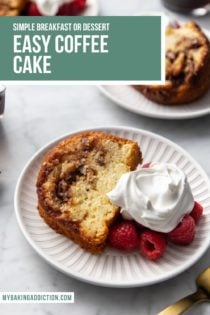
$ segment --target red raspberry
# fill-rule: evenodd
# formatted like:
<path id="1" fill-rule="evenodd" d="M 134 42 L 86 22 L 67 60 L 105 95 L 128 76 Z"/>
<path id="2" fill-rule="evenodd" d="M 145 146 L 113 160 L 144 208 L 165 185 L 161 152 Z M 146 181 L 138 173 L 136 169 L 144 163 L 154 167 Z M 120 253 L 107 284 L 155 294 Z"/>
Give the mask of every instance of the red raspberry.
<path id="1" fill-rule="evenodd" d="M 27 6 L 26 7 L 26 14 L 30 16 L 41 16 L 41 14 L 38 9 L 37 5 L 33 2 L 29 2 Z"/>
<path id="2" fill-rule="evenodd" d="M 75 0 L 72 2 L 64 4 L 60 7 L 58 12 L 57 15 L 66 16 L 74 15 L 78 15 L 85 9 L 86 5 L 86 0 Z M 26 14 L 30 16 L 39 16 L 43 15 L 39 12 L 37 5 L 33 2 L 29 2 L 26 8 Z"/>
<path id="3" fill-rule="evenodd" d="M 140 251 L 144 256 L 150 260 L 156 260 L 160 258 L 164 254 L 166 247 L 166 242 L 165 238 L 163 234 L 158 232 L 146 229 L 140 235 L 140 240 L 139 245 Z"/>
<path id="4" fill-rule="evenodd" d="M 203 209 L 202 205 L 195 201 L 193 210 L 191 211 L 190 215 L 194 220 L 195 224 L 197 224 L 201 218 L 203 214 Z"/>
<path id="5" fill-rule="evenodd" d="M 72 2 L 64 4 L 60 7 L 58 12 L 57 15 L 66 16 L 74 15 L 78 15 L 85 9 L 86 5 L 86 0 L 76 0 Z"/>
<path id="6" fill-rule="evenodd" d="M 135 221 L 135 224 L 138 230 L 143 230 L 141 229 L 145 228 L 143 225 Z"/>
<path id="7" fill-rule="evenodd" d="M 125 220 L 111 227 L 109 233 L 108 238 L 109 244 L 113 247 L 121 250 L 130 251 L 134 249 L 138 246 L 138 237 L 134 222 Z"/>
<path id="8" fill-rule="evenodd" d="M 182 246 L 188 245 L 193 241 L 195 234 L 195 224 L 194 220 L 190 215 L 186 215 L 183 219 L 177 226 L 177 227 L 170 232 L 168 234 L 168 239 L 173 243 L 179 245 L 184 245 Z"/>

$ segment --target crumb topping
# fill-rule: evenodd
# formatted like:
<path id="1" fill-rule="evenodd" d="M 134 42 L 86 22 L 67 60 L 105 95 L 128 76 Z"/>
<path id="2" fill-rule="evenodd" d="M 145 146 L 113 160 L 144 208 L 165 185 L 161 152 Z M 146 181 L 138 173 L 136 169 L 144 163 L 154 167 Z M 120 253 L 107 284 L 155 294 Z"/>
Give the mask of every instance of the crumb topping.
<path id="1" fill-rule="evenodd" d="M 183 82 L 190 82 L 196 74 L 202 65 L 202 61 L 205 57 L 207 53 L 208 48 L 207 39 L 201 36 L 193 22 L 189 22 L 184 26 L 179 28 L 171 26 L 168 27 L 166 31 L 166 80 L 170 81 L 175 86 L 183 84 Z"/>

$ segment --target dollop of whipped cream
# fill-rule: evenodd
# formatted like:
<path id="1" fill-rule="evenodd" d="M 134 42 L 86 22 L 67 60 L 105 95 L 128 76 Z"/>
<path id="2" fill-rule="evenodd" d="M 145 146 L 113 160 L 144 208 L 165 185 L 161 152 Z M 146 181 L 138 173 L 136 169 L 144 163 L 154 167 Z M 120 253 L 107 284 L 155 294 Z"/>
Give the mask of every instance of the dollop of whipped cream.
<path id="1" fill-rule="evenodd" d="M 185 214 L 189 213 L 193 209 L 194 201 L 190 186 L 183 171 L 173 164 L 163 164 L 153 163 L 147 168 L 140 168 L 134 171 L 122 175 L 114 189 L 107 194 L 110 200 L 121 208 L 122 216 L 126 219 L 133 219 L 137 222 L 153 230 L 166 233 L 174 229 L 181 220 Z"/>
<path id="2" fill-rule="evenodd" d="M 59 7 L 64 4 L 67 3 L 73 2 L 75 0 L 33 0 L 36 4 L 40 13 L 43 15 L 49 16 L 53 16 L 57 14 Z"/>

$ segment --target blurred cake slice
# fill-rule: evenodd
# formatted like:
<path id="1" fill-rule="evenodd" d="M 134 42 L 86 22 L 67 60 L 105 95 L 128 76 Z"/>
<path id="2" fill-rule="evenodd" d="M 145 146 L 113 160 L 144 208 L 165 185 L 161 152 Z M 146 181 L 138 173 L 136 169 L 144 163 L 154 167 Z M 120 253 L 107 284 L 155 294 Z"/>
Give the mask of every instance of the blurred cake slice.
<path id="1" fill-rule="evenodd" d="M 133 86 L 146 97 L 151 100 L 160 104 L 173 105 L 188 103 L 198 99 L 208 91 L 210 87 L 210 41 L 198 25 L 195 22 L 191 21 L 181 26 L 173 25 L 168 26 L 166 30 L 166 53 L 165 57 L 166 67 L 166 83 L 163 85 L 159 85 L 147 86 L 139 85 Z"/>
<path id="2" fill-rule="evenodd" d="M 0 0 L 0 16 L 17 16 L 21 14 L 21 12 L 25 6 L 27 2 L 27 0 Z"/>

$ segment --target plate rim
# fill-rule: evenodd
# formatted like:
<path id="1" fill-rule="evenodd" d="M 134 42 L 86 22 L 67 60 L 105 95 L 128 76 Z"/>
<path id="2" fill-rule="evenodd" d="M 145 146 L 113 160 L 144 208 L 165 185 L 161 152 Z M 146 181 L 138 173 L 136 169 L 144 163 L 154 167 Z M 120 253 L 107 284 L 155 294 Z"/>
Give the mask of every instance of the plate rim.
<path id="1" fill-rule="evenodd" d="M 150 279 L 147 281 L 127 281 L 125 284 L 120 281 L 116 281 L 112 283 L 108 280 L 103 281 L 92 279 L 88 276 L 81 276 L 78 272 L 72 271 L 65 266 L 61 266 L 59 262 L 53 260 L 37 245 L 28 232 L 26 226 L 25 226 L 21 216 L 20 196 L 21 190 L 21 185 L 24 180 L 24 177 L 29 167 L 36 159 L 53 145 L 67 137 L 72 136 L 85 131 L 99 131 L 103 132 L 122 131 L 127 131 L 157 138 L 155 139 L 161 140 L 177 149 L 185 155 L 196 167 L 207 184 L 208 190 L 210 193 L 210 181 L 205 171 L 195 159 L 185 150 L 180 146 L 167 138 L 158 134 L 146 130 L 125 126 L 112 126 L 101 126 L 94 128 L 80 129 L 70 132 L 64 134 L 55 138 L 44 145 L 32 155 L 25 165 L 19 176 L 15 189 L 14 200 L 15 215 L 20 229 L 25 238 L 38 255 L 42 257 L 47 263 L 68 276 L 87 283 L 99 286 L 117 288 L 143 287 L 157 283 L 163 282 L 176 276 L 183 272 L 195 264 L 200 259 L 210 246 L 210 235 L 204 244 L 188 262 L 180 266 L 173 271 L 157 277 L 154 279 Z"/>
<path id="2" fill-rule="evenodd" d="M 144 110 L 138 109 L 130 108 L 128 104 L 122 100 L 120 100 L 115 96 L 110 93 L 106 88 L 107 85 L 98 85 L 97 87 L 102 94 L 104 95 L 118 106 L 133 113 L 146 117 L 157 119 L 174 120 L 178 120 L 193 119 L 209 115 L 210 113 L 210 107 L 196 112 L 191 113 L 183 113 L 179 114 L 177 113 L 172 116 L 173 115 L 167 114 L 161 114 L 157 113 L 145 112 Z M 133 87 L 125 85 L 127 86 L 126 87 L 132 88 Z M 181 105 L 176 105 L 179 106 L 183 106 Z M 166 105 L 162 105 L 163 107 Z"/>

